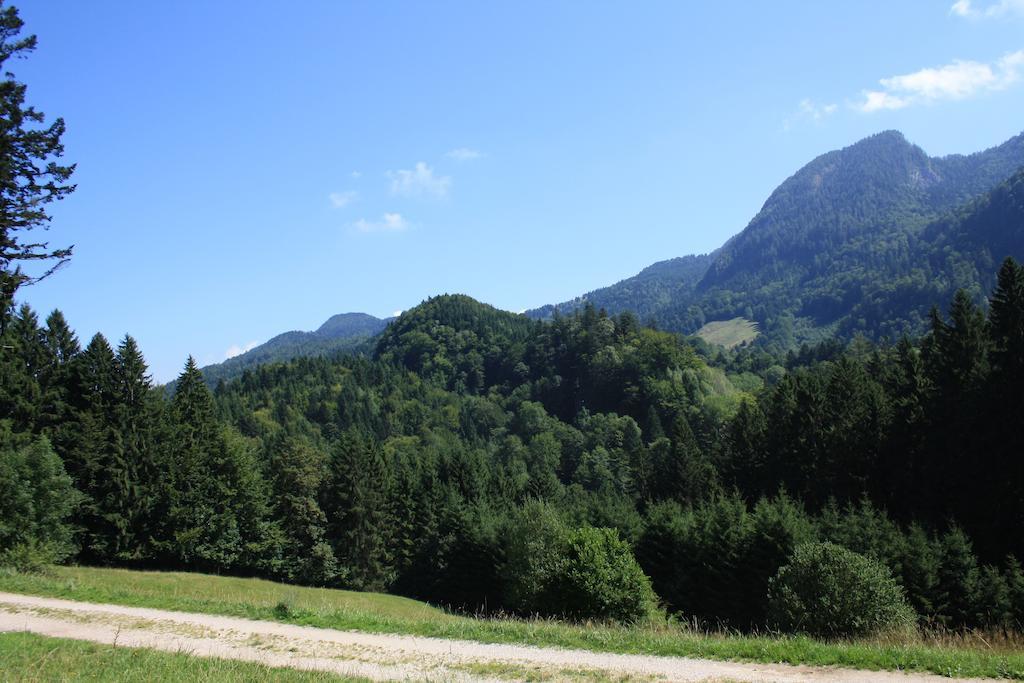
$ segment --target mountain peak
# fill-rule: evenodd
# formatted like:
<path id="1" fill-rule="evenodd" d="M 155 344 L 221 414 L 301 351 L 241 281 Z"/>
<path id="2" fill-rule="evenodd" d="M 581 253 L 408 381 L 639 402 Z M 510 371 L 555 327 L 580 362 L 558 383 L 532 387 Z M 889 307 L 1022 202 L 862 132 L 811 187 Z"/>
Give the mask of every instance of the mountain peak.
<path id="1" fill-rule="evenodd" d="M 365 330 L 372 334 L 382 329 L 381 320 L 369 314 L 358 312 L 350 312 L 333 315 L 316 330 L 315 334 L 326 337 L 351 336 L 354 331 Z"/>

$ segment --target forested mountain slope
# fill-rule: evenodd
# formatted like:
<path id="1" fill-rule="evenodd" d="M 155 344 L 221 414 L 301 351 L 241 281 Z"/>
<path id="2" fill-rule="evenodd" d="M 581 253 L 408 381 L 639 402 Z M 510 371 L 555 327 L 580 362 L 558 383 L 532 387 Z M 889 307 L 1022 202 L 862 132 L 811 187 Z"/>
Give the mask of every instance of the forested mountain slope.
<path id="1" fill-rule="evenodd" d="M 557 312 L 564 314 L 588 304 L 610 311 L 634 311 L 645 321 L 656 316 L 656 312 L 672 307 L 680 302 L 692 299 L 696 288 L 718 252 L 703 255 L 689 255 L 655 263 L 634 276 L 607 287 L 592 291 L 568 302 L 556 305 L 548 305 L 526 312 L 529 317 L 547 320 Z"/>
<path id="2" fill-rule="evenodd" d="M 925 329 L 928 307 L 935 301 L 948 299 L 958 286 L 969 289 L 979 300 L 992 283 L 991 274 L 1005 255 L 1023 256 L 1019 207 L 1011 204 L 1009 190 L 1000 190 L 987 200 L 990 215 L 1003 211 L 1002 224 L 983 233 L 962 224 L 978 206 L 971 202 L 1003 182 L 1024 165 L 1024 134 L 994 148 L 966 156 L 930 157 L 896 131 L 887 131 L 816 158 L 779 186 L 746 228 L 713 254 L 658 263 L 637 276 L 556 307 L 564 311 L 588 301 L 614 312 L 633 309 L 642 320 L 654 319 L 662 328 L 691 333 L 708 321 L 742 316 L 760 323 L 767 340 L 787 345 L 837 332 L 846 337 L 858 332 L 874 337 L 921 333 Z M 530 312 L 536 317 L 549 316 L 555 306 Z M 965 233 L 975 234 L 969 241 L 953 236 Z"/>
<path id="3" fill-rule="evenodd" d="M 1019 529 L 1024 522 L 1018 418 L 1024 407 L 1024 268 L 1009 260 L 1001 266 L 987 313 L 959 293 L 945 315 L 933 315 L 926 338 L 885 347 L 865 340 L 787 355 L 761 347 L 717 351 L 641 325 L 632 313 L 609 317 L 590 306 L 543 324 L 457 295 L 438 296 L 401 315 L 377 341 L 374 354 L 299 358 L 249 369 L 211 392 L 191 359 L 170 396 L 152 386 L 139 348 L 129 336 L 114 348 L 99 334 L 83 349 L 59 311 L 41 322 L 26 305 L 15 314 L 0 339 L 0 549 L 11 557 L 76 558 L 79 562 L 259 575 L 301 583 L 398 592 L 457 607 L 583 618 L 640 619 L 654 604 L 651 586 L 669 611 L 710 623 L 757 629 L 771 623 L 769 580 L 807 544 L 826 540 L 863 555 L 897 580 L 923 623 L 1006 628 L 1024 623 L 1024 574 Z M 574 577 L 604 576 L 590 561 L 619 568 L 599 589 L 572 584 Z M 995 212 L 995 202 L 979 201 L 969 216 Z M 1014 182 L 1000 192 L 1018 197 Z"/>
<path id="4" fill-rule="evenodd" d="M 340 352 L 363 350 L 369 351 L 373 348 L 367 341 L 384 329 L 388 321 L 363 313 L 344 313 L 332 316 L 315 331 L 292 331 L 283 333 L 250 350 L 219 363 L 202 368 L 202 373 L 211 386 L 222 380 L 226 380 L 239 376 L 244 370 L 264 363 L 286 361 L 299 356 L 317 356 Z"/>

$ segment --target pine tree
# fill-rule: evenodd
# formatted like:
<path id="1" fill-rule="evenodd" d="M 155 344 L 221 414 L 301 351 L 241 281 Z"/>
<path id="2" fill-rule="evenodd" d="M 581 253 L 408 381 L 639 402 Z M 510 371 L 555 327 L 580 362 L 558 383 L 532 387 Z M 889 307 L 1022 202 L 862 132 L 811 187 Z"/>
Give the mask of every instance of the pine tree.
<path id="1" fill-rule="evenodd" d="M 42 339 L 46 354 L 45 364 L 40 373 L 41 407 L 39 419 L 41 429 L 47 433 L 59 452 L 63 451 L 65 443 L 72 437 L 67 433 L 74 430 L 74 418 L 71 406 L 71 398 L 73 374 L 73 362 L 81 351 L 77 338 L 68 325 L 62 313 L 56 309 L 46 318 L 46 326 L 42 333 Z"/>
<path id="2" fill-rule="evenodd" d="M 0 417 L 11 419 L 13 430 L 19 432 L 36 431 L 42 403 L 42 391 L 40 376 L 46 366 L 46 350 L 36 314 L 27 304 L 21 306 L 8 329 L 0 339 L 0 350 L 3 373 L 0 381 Z"/>
<path id="3" fill-rule="evenodd" d="M 338 577 L 338 566 L 333 550 L 326 540 L 327 519 L 318 501 L 326 471 L 327 460 L 324 454 L 305 441 L 293 437 L 277 439 L 269 445 L 269 466 L 274 514 L 279 524 L 283 537 L 281 572 L 287 580 L 302 583 L 324 585 L 332 583 Z"/>
<path id="4" fill-rule="evenodd" d="M 977 502 L 986 512 L 978 525 L 985 529 L 1020 528 L 1024 523 L 1024 437 L 1019 422 L 1024 410 L 1024 268 L 1008 257 L 999 270 L 997 285 L 990 300 L 989 323 L 992 340 L 991 358 L 992 370 L 987 390 L 981 427 L 984 437 L 979 454 L 984 457 L 978 468 L 988 495 Z M 1024 553 L 1024 540 L 1019 535 L 1007 549 L 1015 553 Z M 997 537 L 987 544 L 998 549 L 1002 540 Z"/>
<path id="5" fill-rule="evenodd" d="M 958 628 L 973 625 L 975 621 L 979 575 L 977 560 L 969 539 L 959 528 L 954 527 L 940 538 L 941 560 L 937 590 L 936 609 L 939 621 L 946 625 Z"/>
<path id="6" fill-rule="evenodd" d="M 389 469 L 378 448 L 372 443 L 357 434 L 346 433 L 331 452 L 330 479 L 324 494 L 323 506 L 330 520 L 329 535 L 335 545 L 335 553 L 345 570 L 349 584 L 358 590 L 385 590 L 394 579 L 390 553 L 389 533 L 390 523 L 387 517 L 387 502 L 391 481 Z"/>
<path id="7" fill-rule="evenodd" d="M 225 570 L 236 565 L 242 553 L 242 538 L 231 506 L 236 493 L 232 486 L 232 470 L 215 416 L 213 400 L 195 360 L 190 356 L 182 373 L 178 378 L 170 409 L 173 439 L 165 476 L 161 478 L 169 527 L 161 534 L 160 547 L 178 563 L 206 570 Z"/>
<path id="8" fill-rule="evenodd" d="M 73 389 L 70 394 L 77 430 L 70 439 L 62 440 L 63 455 L 67 469 L 77 487 L 86 497 L 81 512 L 82 540 L 81 559 L 88 562 L 105 563 L 113 560 L 115 531 L 111 527 L 111 506 L 117 502 L 118 480 L 114 473 L 122 469 L 117 465 L 119 440 L 114 417 L 116 384 L 114 353 L 106 339 L 100 334 L 96 334 L 82 353 L 73 360 L 70 370 Z"/>
<path id="9" fill-rule="evenodd" d="M 124 484 L 118 496 L 119 515 L 123 521 L 124 536 L 117 543 L 117 557 L 122 560 L 140 560 L 149 554 L 149 537 L 153 534 L 152 509 L 156 496 L 155 483 L 158 476 L 158 431 L 163 406 L 161 399 L 152 394 L 152 383 L 145 361 L 135 340 L 127 335 L 117 349 L 114 372 L 115 384 L 115 424 L 120 437 L 120 451 L 118 461 L 125 469 L 118 478 Z"/>
<path id="10" fill-rule="evenodd" d="M 45 242 L 35 242 L 24 237 L 23 233 L 45 227 L 51 219 L 45 210 L 48 203 L 63 199 L 76 188 L 67 182 L 74 171 L 74 166 L 62 166 L 57 162 L 64 152 L 61 138 L 65 129 L 64 121 L 58 117 L 48 126 L 44 126 L 45 115 L 25 103 L 26 86 L 16 81 L 8 66 L 4 70 L 7 76 L 0 81 L 0 118 L 5 123 L 0 129 L 0 334 L 7 326 L 9 309 L 20 286 L 46 277 L 70 257 L 72 248 L 51 250 Z M 0 67 L 5 67 L 8 61 L 23 57 L 36 48 L 36 36 L 18 38 L 23 25 L 15 7 L 0 8 Z M 24 261 L 57 261 L 46 272 L 34 278 L 22 272 L 19 264 Z"/>

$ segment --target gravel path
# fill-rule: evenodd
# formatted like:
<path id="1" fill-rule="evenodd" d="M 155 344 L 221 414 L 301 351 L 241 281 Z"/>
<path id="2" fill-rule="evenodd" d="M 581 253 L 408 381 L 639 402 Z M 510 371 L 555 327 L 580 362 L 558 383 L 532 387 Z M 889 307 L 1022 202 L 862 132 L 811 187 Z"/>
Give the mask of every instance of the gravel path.
<path id="1" fill-rule="evenodd" d="M 921 683 L 954 680 L 930 675 L 729 662 L 673 657 L 608 654 L 583 651 L 343 631 L 211 615 L 79 602 L 4 593 L 0 593 L 0 631 L 29 631 L 43 635 L 206 656 L 260 662 L 270 666 L 327 671 L 379 680 L 446 680 L 455 681 L 518 680 L 576 680 L 723 681 L 802 683 L 831 681 L 848 683 Z"/>

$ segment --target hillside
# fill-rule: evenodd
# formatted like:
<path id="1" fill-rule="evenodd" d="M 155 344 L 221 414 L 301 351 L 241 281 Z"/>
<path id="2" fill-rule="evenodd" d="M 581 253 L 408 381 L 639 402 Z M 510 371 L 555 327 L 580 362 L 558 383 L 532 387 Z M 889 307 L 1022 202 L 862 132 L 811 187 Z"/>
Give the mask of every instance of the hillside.
<path id="1" fill-rule="evenodd" d="M 780 185 L 745 229 L 711 255 L 670 260 L 653 265 L 632 278 L 566 303 L 530 311 L 532 317 L 548 317 L 555 308 L 565 312 L 588 302 L 614 312 L 631 309 L 643 320 L 653 319 L 662 328 L 691 334 L 706 323 L 742 316 L 758 323 L 769 339 L 787 345 L 837 332 L 846 337 L 859 332 L 873 338 L 921 333 L 931 303 L 948 299 L 955 287 L 966 287 L 979 299 L 989 289 L 996 265 L 1006 255 L 1022 256 L 1019 206 L 1009 203 L 1008 191 L 997 192 L 986 202 L 987 217 L 968 220 L 977 200 L 1024 166 L 1024 134 L 996 147 L 967 156 L 930 157 L 895 131 L 887 131 L 817 157 Z M 988 216 L 1002 212 L 1004 229 L 982 233 L 970 226 L 977 223 L 991 224 Z"/>
<path id="2" fill-rule="evenodd" d="M 373 348 L 368 341 L 385 328 L 390 319 L 380 319 L 364 313 L 345 313 L 332 316 L 315 331 L 291 331 L 280 334 L 246 352 L 228 359 L 221 363 L 202 367 L 203 374 L 209 384 L 214 385 L 221 380 L 230 380 L 240 375 L 246 369 L 265 363 L 286 361 L 301 356 L 321 356 L 335 353 L 368 351 Z"/>

